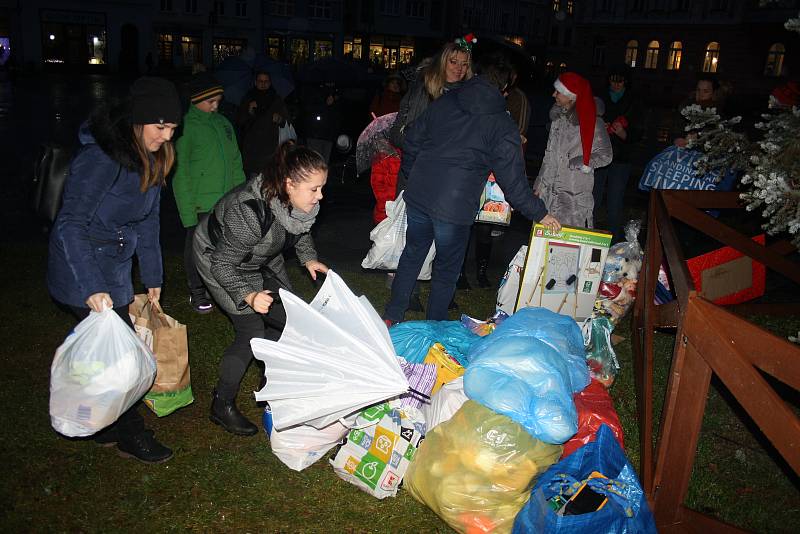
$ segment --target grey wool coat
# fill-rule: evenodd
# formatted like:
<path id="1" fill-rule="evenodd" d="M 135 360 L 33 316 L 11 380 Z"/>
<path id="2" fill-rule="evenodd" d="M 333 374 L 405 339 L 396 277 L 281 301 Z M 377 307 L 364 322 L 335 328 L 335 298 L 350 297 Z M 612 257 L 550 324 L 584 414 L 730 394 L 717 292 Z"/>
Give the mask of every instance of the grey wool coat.
<path id="1" fill-rule="evenodd" d="M 581 170 L 583 163 L 583 153 L 577 116 L 574 107 L 565 111 L 559 105 L 554 105 L 550 112 L 551 126 L 548 142 L 538 176 L 534 184 L 534 189 L 545 203 L 549 214 L 556 218 L 562 225 L 593 228 L 593 203 L 594 169 L 606 166 L 612 161 L 613 155 L 611 143 L 602 118 L 598 117 L 596 121 L 589 164 L 591 171 L 586 173 Z"/>
<path id="2" fill-rule="evenodd" d="M 212 214 L 200 221 L 194 233 L 194 252 L 197 268 L 214 300 L 227 313 L 240 315 L 256 313 L 244 300 L 248 294 L 266 289 L 277 291 L 278 287 L 291 288 L 282 253 L 288 246 L 293 246 L 301 264 L 318 259 L 310 231 L 318 211 L 318 205 L 312 213 L 305 213 L 295 209 L 291 212 L 275 198 L 267 201 L 261 193 L 262 176 L 258 175 L 227 193 L 215 206 Z"/>

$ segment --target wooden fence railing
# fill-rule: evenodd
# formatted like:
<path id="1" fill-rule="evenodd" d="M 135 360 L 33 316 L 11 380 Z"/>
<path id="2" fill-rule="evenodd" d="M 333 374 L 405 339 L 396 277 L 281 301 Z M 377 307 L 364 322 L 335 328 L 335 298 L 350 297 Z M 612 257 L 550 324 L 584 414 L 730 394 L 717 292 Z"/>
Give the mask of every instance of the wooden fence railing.
<path id="1" fill-rule="evenodd" d="M 716 375 L 795 472 L 800 474 L 800 420 L 766 381 L 761 371 L 800 391 L 800 348 L 748 321 L 737 313 L 800 315 L 800 304 L 750 304 L 723 309 L 703 298 L 694 288 L 672 220 L 681 221 L 715 240 L 732 247 L 800 286 L 800 265 L 785 257 L 796 249 L 784 240 L 764 247 L 702 211 L 713 208 L 740 208 L 737 193 L 689 191 L 654 191 L 651 195 L 648 218 L 646 250 L 639 283 L 639 292 L 633 314 L 633 342 L 641 457 L 640 476 L 660 532 L 734 532 L 739 530 L 684 506 L 693 466 L 711 378 Z M 676 337 L 657 441 L 654 447 L 653 381 L 654 335 L 657 330 L 674 332 Z M 658 273 L 663 261 L 668 266 L 676 299 L 666 304 L 654 304 Z"/>

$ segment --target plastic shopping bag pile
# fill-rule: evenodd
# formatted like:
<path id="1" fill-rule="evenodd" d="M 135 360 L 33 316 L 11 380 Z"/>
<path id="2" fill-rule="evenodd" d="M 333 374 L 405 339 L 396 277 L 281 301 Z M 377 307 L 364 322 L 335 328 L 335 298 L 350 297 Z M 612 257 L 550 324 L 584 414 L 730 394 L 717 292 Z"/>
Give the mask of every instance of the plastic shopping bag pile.
<path id="1" fill-rule="evenodd" d="M 568 489 L 560 490 L 555 475 L 562 464 L 578 486 L 598 477 L 627 497 L 606 508 L 586 511 L 571 532 L 598 532 L 613 524 L 623 532 L 647 531 L 653 521 L 632 470 L 625 467 L 622 430 L 606 387 L 590 378 L 581 329 L 572 318 L 541 308 L 525 308 L 508 317 L 504 314 L 482 321 L 410 321 L 387 329 L 365 297 L 354 297 L 339 276 L 331 271 L 319 293 L 309 305 L 281 289 L 287 312 L 287 328 L 279 343 L 253 340 L 255 356 L 265 361 L 267 386 L 256 395 L 270 402 L 276 424 L 269 434 L 274 453 L 293 469 L 303 469 L 332 451 L 329 462 L 338 476 L 379 499 L 395 495 L 401 487 L 430 508 L 458 532 L 523 532 L 527 521 L 542 523 L 531 508 L 541 505 L 541 487 L 554 503 L 564 505 L 574 497 Z M 573 505 L 559 508 L 547 503 L 554 514 L 578 509 Z M 611 440 L 594 440 L 604 431 L 611 432 Z M 309 382 L 298 389 L 289 379 Z M 569 459 L 580 454 L 581 463 Z"/>

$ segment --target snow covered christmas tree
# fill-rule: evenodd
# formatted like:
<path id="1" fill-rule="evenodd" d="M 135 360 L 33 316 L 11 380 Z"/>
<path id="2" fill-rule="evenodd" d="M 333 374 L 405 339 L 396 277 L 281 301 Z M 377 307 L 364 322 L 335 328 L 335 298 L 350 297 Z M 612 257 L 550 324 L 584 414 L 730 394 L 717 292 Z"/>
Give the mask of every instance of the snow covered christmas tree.
<path id="1" fill-rule="evenodd" d="M 746 135 L 733 129 L 742 118 L 722 119 L 715 108 L 703 108 L 698 105 L 689 105 L 680 112 L 689 121 L 685 130 L 696 132 L 696 136 L 689 136 L 688 146 L 704 153 L 697 163 L 698 173 L 702 175 L 713 169 L 732 169 L 742 172 L 743 191 L 741 197 L 748 211 L 761 210 L 761 215 L 767 221 L 761 226 L 770 234 L 788 233 L 794 245 L 800 249 L 800 109 L 796 106 L 778 106 L 763 115 L 763 121 L 755 126 L 764 133 L 759 142 L 752 143 Z M 800 33 L 800 18 L 793 18 L 785 23 L 786 29 Z"/>

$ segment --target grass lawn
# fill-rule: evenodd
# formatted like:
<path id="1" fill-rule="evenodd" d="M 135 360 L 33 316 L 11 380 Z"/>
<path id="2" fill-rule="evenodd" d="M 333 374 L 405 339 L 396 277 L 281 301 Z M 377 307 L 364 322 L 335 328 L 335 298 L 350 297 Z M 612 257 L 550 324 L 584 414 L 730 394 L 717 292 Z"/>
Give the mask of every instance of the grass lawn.
<path id="1" fill-rule="evenodd" d="M 249 439 L 232 436 L 209 422 L 207 416 L 219 356 L 233 335 L 228 321 L 218 312 L 203 316 L 193 315 L 185 298 L 181 258 L 172 255 L 165 258 L 166 279 L 163 306 L 168 313 L 188 325 L 194 404 L 160 420 L 148 412 L 146 422 L 163 442 L 175 450 L 175 457 L 164 465 L 150 466 L 119 458 L 113 448 L 100 448 L 91 441 L 63 439 L 51 429 L 48 412 L 49 370 L 53 352 L 76 322 L 71 316 L 54 307 L 44 287 L 45 243 L 2 245 L 5 287 L 0 326 L 4 377 L 0 400 L 5 410 L 0 450 L 4 451 L 7 467 L 0 486 L 0 527 L 4 532 L 103 531 L 157 532 L 172 531 L 315 532 L 450 532 L 438 517 L 401 490 L 397 497 L 380 501 L 337 478 L 325 460 L 300 473 L 289 470 L 273 456 L 263 433 Z M 748 432 L 748 425 L 733 412 L 721 386 L 711 390 L 688 505 L 749 529 L 767 532 L 791 532 L 800 522 L 798 479 Z M 626 432 L 627 451 L 634 465 L 638 465 L 638 437 L 630 344 L 626 340 L 617 347 L 623 369 L 611 391 Z M 380 311 L 388 296 L 383 276 L 354 270 L 339 272 L 356 294 L 365 294 Z M 494 291 L 477 289 L 457 295 L 457 301 L 474 316 L 487 316 L 494 308 Z M 244 413 L 260 423 L 261 410 L 249 392 L 257 387 L 259 368 L 253 364 L 246 375 L 238 401 Z M 657 406 L 659 410 L 672 348 L 672 336 L 658 335 Z M 290 269 L 298 294 L 309 300 L 315 289 L 299 270 Z M 764 323 L 780 335 L 797 334 L 800 320 Z M 627 323 L 616 332 L 630 338 Z"/>

